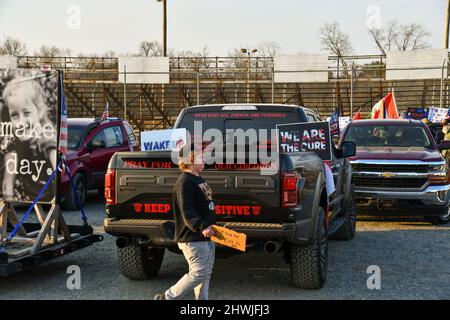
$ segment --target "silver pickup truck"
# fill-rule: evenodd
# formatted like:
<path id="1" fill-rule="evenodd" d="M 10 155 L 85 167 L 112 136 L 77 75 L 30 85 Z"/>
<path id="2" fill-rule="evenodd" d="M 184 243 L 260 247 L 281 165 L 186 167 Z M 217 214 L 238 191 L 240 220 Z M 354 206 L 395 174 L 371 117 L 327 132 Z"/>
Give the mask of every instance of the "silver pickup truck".
<path id="1" fill-rule="evenodd" d="M 450 188 L 448 173 L 448 165 L 439 151 L 450 148 L 450 141 L 444 141 L 437 145 L 427 126 L 423 122 L 412 120 L 361 120 L 351 122 L 344 132 L 341 141 L 352 141 L 356 143 L 357 147 L 356 155 L 350 159 L 353 173 L 352 180 L 354 187 L 358 211 L 367 214 L 381 214 L 389 213 L 415 215 L 422 215 L 430 222 L 434 224 L 444 224 L 449 222 L 450 216 L 449 210 Z"/>

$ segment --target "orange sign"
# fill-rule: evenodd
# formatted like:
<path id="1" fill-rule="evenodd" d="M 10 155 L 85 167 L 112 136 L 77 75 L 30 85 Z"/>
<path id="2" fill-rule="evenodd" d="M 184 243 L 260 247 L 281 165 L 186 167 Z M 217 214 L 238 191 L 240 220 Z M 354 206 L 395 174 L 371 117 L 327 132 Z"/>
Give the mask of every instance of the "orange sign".
<path id="1" fill-rule="evenodd" d="M 227 228 L 218 226 L 216 225 L 211 226 L 216 233 L 216 236 L 211 236 L 210 239 L 215 242 L 220 244 L 226 246 L 245 252 L 246 250 L 246 234 L 237 232 Z"/>

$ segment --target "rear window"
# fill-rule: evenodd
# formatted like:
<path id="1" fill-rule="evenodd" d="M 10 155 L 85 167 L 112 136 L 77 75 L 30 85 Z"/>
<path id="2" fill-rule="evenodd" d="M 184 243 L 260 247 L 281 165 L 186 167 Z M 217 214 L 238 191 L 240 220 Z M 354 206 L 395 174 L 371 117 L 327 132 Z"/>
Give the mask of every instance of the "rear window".
<path id="1" fill-rule="evenodd" d="M 423 127 L 419 126 L 412 126 L 406 125 L 402 126 L 396 125 L 366 125 L 362 126 L 350 126 L 345 137 L 345 141 L 354 141 L 357 147 L 418 147 L 430 149 L 433 149 L 433 146 Z"/>
<path id="2" fill-rule="evenodd" d="M 200 112 L 189 112 L 185 113 L 178 127 L 181 128 L 186 128 L 192 135 L 194 132 L 194 121 L 199 121 L 202 125 L 202 132 L 214 128 L 224 132 L 227 129 L 241 129 L 246 130 L 252 128 L 257 130 L 260 129 L 275 129 L 277 124 L 301 122 L 299 111 L 250 111 L 220 111 L 210 112 L 202 111 Z"/>
<path id="3" fill-rule="evenodd" d="M 123 145 L 124 141 L 124 140 L 121 129 L 119 126 L 115 126 L 111 127 L 104 128 L 104 132 L 106 137 L 108 147 L 118 147 Z"/>
<path id="4" fill-rule="evenodd" d="M 84 135 L 85 127 L 83 126 L 78 126 L 68 124 L 68 138 L 67 145 L 68 149 L 77 149 L 80 145 L 81 142 Z"/>

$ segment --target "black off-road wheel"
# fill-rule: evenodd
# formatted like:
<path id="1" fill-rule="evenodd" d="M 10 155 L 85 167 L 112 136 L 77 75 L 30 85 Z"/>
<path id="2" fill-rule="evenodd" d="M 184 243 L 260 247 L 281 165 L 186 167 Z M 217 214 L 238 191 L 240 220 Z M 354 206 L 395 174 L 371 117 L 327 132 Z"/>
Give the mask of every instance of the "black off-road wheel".
<path id="1" fill-rule="evenodd" d="M 345 220 L 344 222 L 337 232 L 330 238 L 334 240 L 341 240 L 348 241 L 353 239 L 355 235 L 356 229 L 356 223 L 357 219 L 356 210 L 356 204 L 353 193 L 350 196 L 346 205 Z"/>
<path id="2" fill-rule="evenodd" d="M 324 209 L 320 207 L 317 217 L 316 224 L 316 228 L 314 236 L 313 243 L 305 248 L 291 243 L 290 252 L 290 261 L 291 275 L 294 286 L 304 289 L 318 289 L 322 288 L 326 281 L 328 260 L 328 239 L 326 218 Z"/>
<path id="3" fill-rule="evenodd" d="M 122 274 L 130 280 L 142 280 L 154 278 L 158 273 L 161 267 L 165 251 L 164 249 L 149 248 L 144 246 L 133 245 L 122 248 L 118 248 L 118 263 Z"/>

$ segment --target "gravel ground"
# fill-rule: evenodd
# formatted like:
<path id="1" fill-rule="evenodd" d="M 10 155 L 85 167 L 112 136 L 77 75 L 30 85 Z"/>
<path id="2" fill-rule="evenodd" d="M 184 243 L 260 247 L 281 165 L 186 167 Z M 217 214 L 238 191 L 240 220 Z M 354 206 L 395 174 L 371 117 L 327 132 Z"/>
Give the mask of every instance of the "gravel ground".
<path id="1" fill-rule="evenodd" d="M 355 239 L 349 242 L 330 241 L 328 279 L 324 288 L 320 290 L 301 290 L 291 286 L 289 265 L 284 262 L 280 254 L 269 256 L 263 252 L 254 252 L 225 259 L 217 259 L 212 277 L 210 291 L 210 299 L 252 300 L 273 299 L 450 299 L 450 226 L 436 227 L 417 218 L 380 218 L 360 217 L 357 226 L 357 233 Z M 116 260 L 115 238 L 105 234 L 104 241 L 79 251 L 43 264 L 31 267 L 10 278 L 0 278 L 0 299 L 151 299 L 157 293 L 161 292 L 176 282 L 188 268 L 182 256 L 171 253 L 166 254 L 159 276 L 155 280 L 145 281 L 130 281 L 120 274 Z M 102 233 L 103 205 L 94 194 L 90 194 L 90 203 L 86 209 L 89 220 L 97 232 Z M 367 289 L 367 268 L 373 264 L 381 268 L 381 290 L 371 290 Z M 67 268 L 72 265 L 78 265 L 81 270 L 81 289 L 68 290 L 66 283 L 68 277 Z M 65 212 L 65 218 L 70 223 L 80 223 L 79 214 L 75 212 Z"/>

